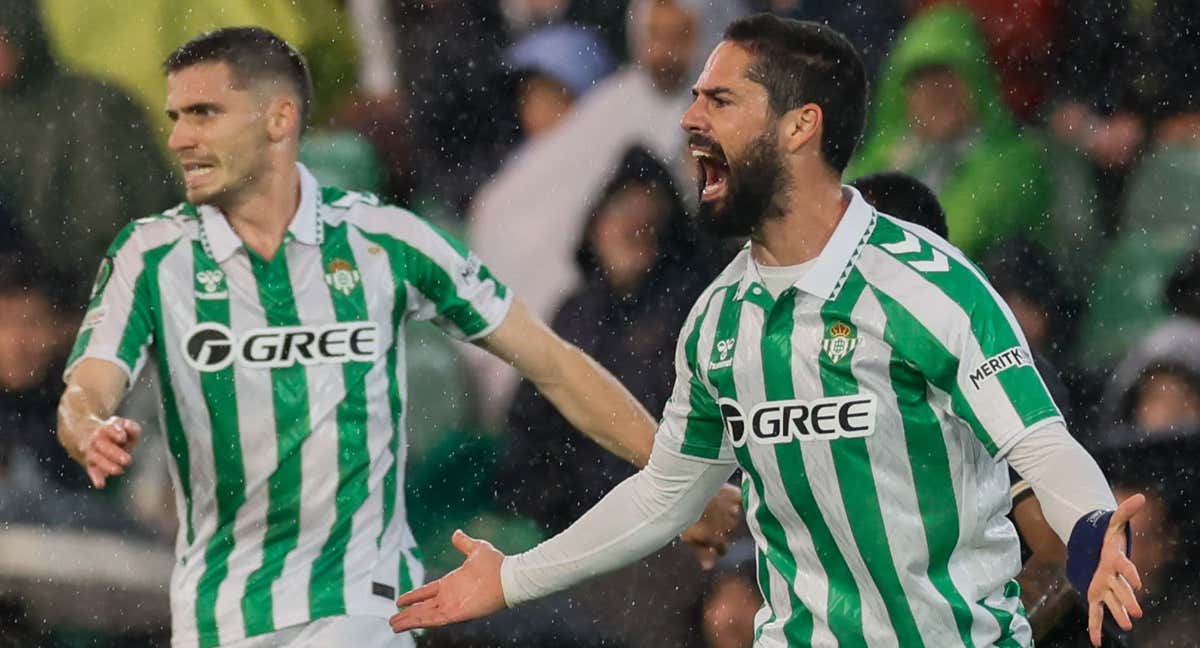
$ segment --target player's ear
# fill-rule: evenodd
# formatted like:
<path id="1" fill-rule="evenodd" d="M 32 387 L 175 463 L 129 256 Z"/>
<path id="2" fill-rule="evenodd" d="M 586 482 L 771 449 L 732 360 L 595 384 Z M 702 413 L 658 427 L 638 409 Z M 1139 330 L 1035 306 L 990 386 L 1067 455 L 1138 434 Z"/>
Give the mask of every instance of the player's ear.
<path id="1" fill-rule="evenodd" d="M 278 142 L 293 136 L 299 133 L 300 112 L 298 103 L 295 99 L 287 95 L 278 95 L 268 104 L 266 112 L 268 134 L 272 142 Z"/>
<path id="2" fill-rule="evenodd" d="M 780 119 L 780 123 L 783 130 L 782 135 L 785 148 L 788 153 L 795 153 L 799 151 L 809 143 L 819 143 L 819 134 L 823 121 L 823 112 L 819 105 L 812 103 L 807 103 L 784 114 Z"/>

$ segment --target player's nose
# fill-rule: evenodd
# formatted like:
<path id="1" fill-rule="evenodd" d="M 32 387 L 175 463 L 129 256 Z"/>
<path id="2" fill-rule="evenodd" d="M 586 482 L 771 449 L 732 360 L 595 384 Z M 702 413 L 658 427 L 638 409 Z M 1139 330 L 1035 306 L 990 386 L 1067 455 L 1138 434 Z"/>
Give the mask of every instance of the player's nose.
<path id="1" fill-rule="evenodd" d="M 189 128 L 180 121 L 176 121 L 173 125 L 168 138 L 168 148 L 173 152 L 177 153 L 195 146 L 195 139 Z"/>
<path id="2" fill-rule="evenodd" d="M 692 103 L 682 117 L 680 125 L 687 133 L 698 133 L 703 132 L 707 129 L 707 124 L 701 104 L 703 97 L 697 97 Z"/>

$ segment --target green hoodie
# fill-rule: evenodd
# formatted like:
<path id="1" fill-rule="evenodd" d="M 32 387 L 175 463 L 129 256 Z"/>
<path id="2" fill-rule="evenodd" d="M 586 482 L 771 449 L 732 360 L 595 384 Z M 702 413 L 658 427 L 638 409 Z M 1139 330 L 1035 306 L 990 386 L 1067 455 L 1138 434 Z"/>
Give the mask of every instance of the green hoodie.
<path id="1" fill-rule="evenodd" d="M 21 236 L 57 269 L 78 281 L 73 295 L 81 306 L 86 302 L 90 279 L 111 240 L 128 221 L 162 210 L 176 201 L 177 186 L 146 125 L 143 111 L 122 91 L 96 80 L 67 73 L 52 58 L 34 0 L 0 0 L 0 29 L 19 58 L 17 78 L 0 86 L 0 192 L 13 198 L 15 220 Z"/>
<path id="2" fill-rule="evenodd" d="M 937 192 L 947 215 L 950 240 L 970 256 L 976 256 L 1007 236 L 1019 233 L 1035 236 L 1047 229 L 1051 190 L 1038 148 L 1032 140 L 1022 137 L 1001 99 L 998 83 L 987 57 L 984 41 L 973 15 L 968 10 L 945 6 L 926 11 L 912 19 L 899 35 L 882 70 L 862 148 L 846 172 L 847 179 L 884 171 L 903 171 L 921 177 L 921 168 L 901 158 L 916 143 L 910 129 L 906 101 L 906 81 L 913 72 L 935 65 L 951 69 L 972 88 L 978 131 L 968 148 L 958 153 L 947 145 L 943 154 L 956 157 Z"/>

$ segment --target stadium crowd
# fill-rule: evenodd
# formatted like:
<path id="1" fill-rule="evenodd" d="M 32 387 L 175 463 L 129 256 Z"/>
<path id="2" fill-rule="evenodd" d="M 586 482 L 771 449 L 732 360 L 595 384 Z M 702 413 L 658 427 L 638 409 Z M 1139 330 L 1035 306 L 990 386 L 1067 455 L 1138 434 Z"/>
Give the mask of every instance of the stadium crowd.
<path id="1" fill-rule="evenodd" d="M 69 616 L 62 601 L 96 585 L 83 564 L 77 581 L 56 568 L 64 556 L 21 544 L 23 529 L 61 538 L 107 536 L 136 558 L 169 552 L 176 524 L 163 444 L 152 430 L 134 471 L 114 491 L 96 492 L 54 439 L 54 416 L 67 349 L 83 317 L 93 273 L 114 235 L 127 221 L 161 211 L 182 199 L 179 182 L 166 151 L 161 60 L 174 46 L 209 28 L 246 23 L 266 26 L 298 46 L 312 63 L 318 97 L 301 158 L 322 183 L 377 193 L 460 235 L 557 332 L 607 366 L 651 412 L 660 411 L 671 390 L 675 339 L 690 305 L 737 249 L 699 234 L 688 218 L 696 203 L 694 170 L 678 121 L 691 100 L 691 84 L 728 21 L 756 10 L 829 23 L 855 42 L 872 76 L 868 126 L 846 178 L 902 171 L 932 189 L 944 211 L 947 236 L 983 269 L 1016 315 L 1077 438 L 1098 458 L 1116 491 L 1146 493 L 1148 510 L 1134 521 L 1135 549 L 1145 584 L 1146 618 L 1129 634 L 1109 629 L 1106 646 L 1194 646 L 1200 639 L 1196 456 L 1200 448 L 1200 0 L 863 0 L 859 2 L 776 0 L 211 0 L 182 12 L 166 0 L 84 3 L 62 0 L 0 1 L 0 646 L 161 645 L 168 633 L 164 615 L 107 617 L 100 608 Z M 410 515 L 433 576 L 453 566 L 448 531 L 460 527 L 518 551 L 564 528 L 634 469 L 579 434 L 509 368 L 467 346 L 452 344 L 431 329 L 416 329 L 410 342 L 409 489 Z M 679 542 L 643 562 L 562 594 L 484 621 L 426 634 L 428 646 L 750 646 L 759 599 L 748 537 L 705 571 Z M 1082 604 L 1068 600 L 1065 621 L 1041 634 L 1038 646 L 1086 646 Z M 157 414 L 153 371 L 146 371 L 124 407 L 153 429 Z M 166 596 L 166 587 L 132 579 L 99 586 L 127 603 Z"/>

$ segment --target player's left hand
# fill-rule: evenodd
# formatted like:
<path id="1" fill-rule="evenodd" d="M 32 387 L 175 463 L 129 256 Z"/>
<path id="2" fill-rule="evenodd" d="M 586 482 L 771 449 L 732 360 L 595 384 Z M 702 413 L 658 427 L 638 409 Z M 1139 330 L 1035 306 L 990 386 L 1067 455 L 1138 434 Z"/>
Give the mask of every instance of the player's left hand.
<path id="1" fill-rule="evenodd" d="M 1144 495 L 1136 494 L 1124 500 L 1111 517 L 1101 550 L 1099 563 L 1087 592 L 1088 608 L 1088 628 L 1091 641 L 1094 646 L 1100 646 L 1102 638 L 1101 630 L 1106 606 L 1122 630 L 1128 631 L 1132 629 L 1132 619 L 1141 618 L 1143 612 L 1133 590 L 1141 588 L 1142 584 L 1136 567 L 1126 554 L 1126 526 L 1146 502 Z"/>
<path id="2" fill-rule="evenodd" d="M 471 538 L 459 529 L 452 535 L 452 545 L 467 557 L 462 565 L 441 578 L 401 595 L 395 604 L 402 609 L 388 620 L 395 633 L 419 628 L 435 627 L 486 616 L 506 607 L 501 582 L 500 570 L 504 555 L 487 541 Z"/>
<path id="3" fill-rule="evenodd" d="M 739 489 L 732 485 L 726 484 L 712 497 L 700 519 L 681 534 L 680 538 L 690 546 L 704 570 L 712 569 L 718 558 L 726 553 L 729 547 L 731 534 L 735 531 L 742 519 L 741 495 Z"/>

